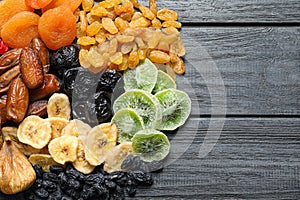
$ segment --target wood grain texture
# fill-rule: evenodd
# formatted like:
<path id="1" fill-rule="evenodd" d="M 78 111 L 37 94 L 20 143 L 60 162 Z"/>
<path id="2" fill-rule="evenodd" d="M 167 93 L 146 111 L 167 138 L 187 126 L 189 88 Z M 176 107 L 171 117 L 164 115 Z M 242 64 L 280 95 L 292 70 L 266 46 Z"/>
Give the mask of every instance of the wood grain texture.
<path id="1" fill-rule="evenodd" d="M 191 0 L 187 1 L 169 0 L 158 0 L 157 3 L 159 9 L 166 7 L 175 10 L 179 13 L 179 20 L 184 23 L 219 23 L 244 22 L 259 23 L 270 22 L 274 23 L 295 22 L 300 22 L 300 2 L 297 0 L 289 0 L 285 1 L 273 0 L 264 0 L 260 1 L 254 0 L 237 0 L 233 1 L 223 0 Z M 149 0 L 142 0 L 141 3 L 148 5 Z"/>
<path id="2" fill-rule="evenodd" d="M 198 157 L 200 146 L 203 143 L 204 137 L 210 134 L 214 135 L 215 129 L 213 128 L 208 129 L 208 124 L 215 120 L 201 119 L 191 119 L 199 121 L 199 128 L 191 127 L 187 127 L 183 133 L 187 138 L 192 137 L 193 142 L 186 152 L 175 162 L 167 167 L 160 173 L 154 175 L 155 184 L 150 189 L 146 188 L 137 192 L 137 199 L 248 199 L 262 199 L 266 200 L 277 199 L 291 199 L 296 200 L 300 198 L 300 119 L 282 119 L 278 118 L 274 119 L 262 118 L 234 118 L 230 119 L 226 119 L 224 128 L 220 137 L 210 154 L 203 158 Z M 198 132 L 194 139 L 193 131 Z"/>
<path id="3" fill-rule="evenodd" d="M 187 50 L 187 54 L 185 58 L 187 73 L 183 76 L 178 78 L 178 87 L 192 94 L 193 103 L 200 105 L 199 114 L 203 115 L 208 114 L 224 114 L 221 109 L 226 107 L 226 114 L 231 115 L 300 115 L 300 27 L 243 27 L 236 28 L 188 27 L 184 27 L 181 32 Z M 224 87 L 226 91 L 224 96 L 222 93 Z"/>

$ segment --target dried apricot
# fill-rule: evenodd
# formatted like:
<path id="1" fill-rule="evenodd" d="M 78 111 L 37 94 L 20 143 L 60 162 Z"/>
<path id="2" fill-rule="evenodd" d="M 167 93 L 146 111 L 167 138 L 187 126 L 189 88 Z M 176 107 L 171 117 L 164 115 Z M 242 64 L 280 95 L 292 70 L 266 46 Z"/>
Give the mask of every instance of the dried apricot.
<path id="1" fill-rule="evenodd" d="M 39 15 L 36 14 L 32 12 L 27 11 L 23 11 L 18 13 L 8 20 L 3 26 L 1 32 L 2 39 L 6 44 L 12 48 L 20 48 L 22 47 L 29 46 L 32 39 L 37 37 L 39 36 L 38 31 L 38 22 L 40 18 Z"/>
<path id="2" fill-rule="evenodd" d="M 70 10 L 63 6 L 59 6 L 61 7 L 54 8 L 47 11 L 41 16 L 38 25 L 38 31 L 42 39 L 48 48 L 55 50 L 63 46 L 71 45 L 76 36 L 76 18 Z"/>
<path id="3" fill-rule="evenodd" d="M 48 5 L 52 0 L 25 0 L 26 5 L 27 5 L 35 9 L 40 9 Z"/>
<path id="4" fill-rule="evenodd" d="M 2 27 L 11 17 L 20 12 L 25 11 L 33 11 L 33 8 L 30 7 L 25 4 L 25 0 L 2 0 L 4 1 L 0 1 L 0 32 L 2 28 Z M 0 36 L 1 38 L 1 34 Z"/>
<path id="5" fill-rule="evenodd" d="M 56 8 L 62 5 L 63 5 L 71 9 L 72 13 L 73 12 L 79 7 L 82 2 L 82 0 L 66 0 L 68 1 L 64 0 L 52 0 L 51 3 L 46 6 L 42 8 L 42 11 L 43 13 L 50 9 Z"/>

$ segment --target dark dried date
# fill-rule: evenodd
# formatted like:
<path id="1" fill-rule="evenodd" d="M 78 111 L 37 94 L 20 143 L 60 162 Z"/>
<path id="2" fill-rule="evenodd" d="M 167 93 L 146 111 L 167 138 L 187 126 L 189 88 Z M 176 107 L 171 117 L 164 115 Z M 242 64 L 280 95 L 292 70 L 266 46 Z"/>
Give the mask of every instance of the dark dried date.
<path id="1" fill-rule="evenodd" d="M 11 84 L 8 91 L 6 106 L 6 111 L 7 119 L 13 121 L 17 123 L 21 122 L 24 118 L 27 112 L 28 107 L 29 103 L 29 93 L 28 89 L 21 78 L 19 77 L 15 79 L 14 79 Z"/>
<path id="2" fill-rule="evenodd" d="M 40 117 L 42 117 L 46 115 L 47 113 L 47 105 L 48 101 L 46 100 L 40 100 L 36 101 L 30 104 L 28 108 L 27 116 L 32 115 L 36 115 Z"/>
<path id="3" fill-rule="evenodd" d="M 19 60 L 22 49 L 20 48 L 15 48 L 17 49 L 13 49 L 7 52 L 0 57 L 0 74 L 1 74 L 6 71 L 6 70 L 19 63 Z"/>
<path id="4" fill-rule="evenodd" d="M 30 100 L 33 101 L 39 100 L 51 95 L 52 94 L 60 90 L 60 84 L 56 76 L 51 74 L 45 74 L 44 77 L 44 82 L 42 86 L 37 88 L 33 90 L 30 90 Z"/>
<path id="5" fill-rule="evenodd" d="M 6 107 L 7 95 L 4 95 L 0 97 L 0 124 L 2 124 L 6 122 L 7 121 L 6 114 Z"/>
<path id="6" fill-rule="evenodd" d="M 31 42 L 31 47 L 37 54 L 41 61 L 43 68 L 44 73 L 48 73 L 49 72 L 50 62 L 49 52 L 46 46 L 41 39 L 37 38 L 33 38 Z"/>
<path id="7" fill-rule="evenodd" d="M 22 51 L 20 57 L 20 68 L 22 76 L 22 78 L 26 86 L 30 89 L 34 89 L 42 85 L 43 83 L 44 75 L 41 61 L 38 56 L 34 50 L 28 47 L 25 47 Z"/>

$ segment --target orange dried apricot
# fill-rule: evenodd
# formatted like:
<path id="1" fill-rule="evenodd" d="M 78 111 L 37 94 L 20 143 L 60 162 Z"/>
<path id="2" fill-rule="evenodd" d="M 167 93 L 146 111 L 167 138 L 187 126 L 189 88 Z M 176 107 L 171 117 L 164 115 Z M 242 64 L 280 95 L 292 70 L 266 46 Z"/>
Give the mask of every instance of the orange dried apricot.
<path id="1" fill-rule="evenodd" d="M 72 43 L 76 36 L 76 18 L 73 14 L 71 10 L 66 8 L 65 6 L 61 6 L 53 9 L 51 9 L 42 14 L 39 21 L 38 26 L 38 31 L 40 35 L 41 38 L 49 49 L 55 50 L 63 46 L 69 45 L 72 44 Z"/>
<path id="2" fill-rule="evenodd" d="M 3 25 L 13 16 L 18 13 L 22 11 L 33 11 L 33 8 L 30 7 L 25 4 L 25 0 L 2 0 L 4 1 L 0 1 L 0 32 L 1 30 Z M 1 38 L 1 34 L 0 36 Z"/>
<path id="3" fill-rule="evenodd" d="M 40 16 L 32 12 L 27 11 L 23 11 L 18 13 L 8 20 L 3 26 L 1 31 L 1 35 L 2 39 L 6 44 L 12 48 L 19 48 L 29 46 L 32 39 L 37 37 L 39 36 L 38 31 L 38 22 L 40 18 Z"/>
<path id="4" fill-rule="evenodd" d="M 82 2 L 82 0 L 66 0 L 68 1 L 64 0 L 52 0 L 50 4 L 49 4 L 43 8 L 42 9 L 42 13 L 43 13 L 50 9 L 56 8 L 63 5 L 71 9 L 72 13 L 73 12 L 79 7 Z"/>
<path id="5" fill-rule="evenodd" d="M 25 0 L 26 5 L 27 5 L 35 9 L 39 9 L 44 7 L 48 5 L 52 0 Z"/>

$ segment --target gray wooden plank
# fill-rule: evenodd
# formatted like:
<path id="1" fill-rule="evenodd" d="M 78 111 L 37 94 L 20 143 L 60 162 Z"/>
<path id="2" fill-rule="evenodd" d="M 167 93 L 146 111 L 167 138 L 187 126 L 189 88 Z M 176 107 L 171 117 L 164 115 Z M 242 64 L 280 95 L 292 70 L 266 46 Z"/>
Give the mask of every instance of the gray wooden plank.
<path id="1" fill-rule="evenodd" d="M 233 1 L 219 0 L 190 0 L 186 1 L 168 0 L 158 0 L 157 4 L 160 9 L 166 7 L 175 10 L 179 13 L 179 21 L 186 23 L 220 23 L 237 22 L 241 23 L 246 22 L 278 23 L 287 22 L 300 22 L 300 2 L 297 0 L 289 0 L 285 1 L 273 0 L 264 0 L 260 1 L 252 0 L 237 0 Z M 141 0 L 139 1 L 145 5 L 148 5 L 149 0 Z"/>
<path id="2" fill-rule="evenodd" d="M 191 119 L 199 122 L 199 127 L 188 127 L 176 134 L 184 134 L 185 138 L 193 140 L 191 145 L 187 150 L 177 161 L 166 167 L 162 172 L 154 174 L 155 184 L 150 188 L 139 189 L 137 193 L 137 199 L 262 199 L 266 200 L 277 199 L 292 199 L 296 200 L 300 198 L 300 119 L 289 119 L 277 118 L 273 119 L 265 118 L 227 118 L 221 135 L 211 152 L 205 158 L 198 158 L 200 146 L 203 142 L 205 137 L 210 134 L 215 135 L 216 128 L 208 128 L 209 123 L 214 123 L 215 120 L 203 119 Z M 195 130 L 197 133 L 195 139 L 193 133 Z"/>
<path id="3" fill-rule="evenodd" d="M 178 87 L 188 92 L 191 96 L 194 107 L 199 107 L 199 112 L 193 114 L 200 115 L 210 114 L 217 115 L 221 115 L 225 113 L 229 115 L 300 115 L 300 27 L 243 27 L 236 28 L 190 27 L 184 27 L 181 32 L 187 51 L 185 58 L 186 67 L 187 71 L 185 75 L 178 77 Z"/>

